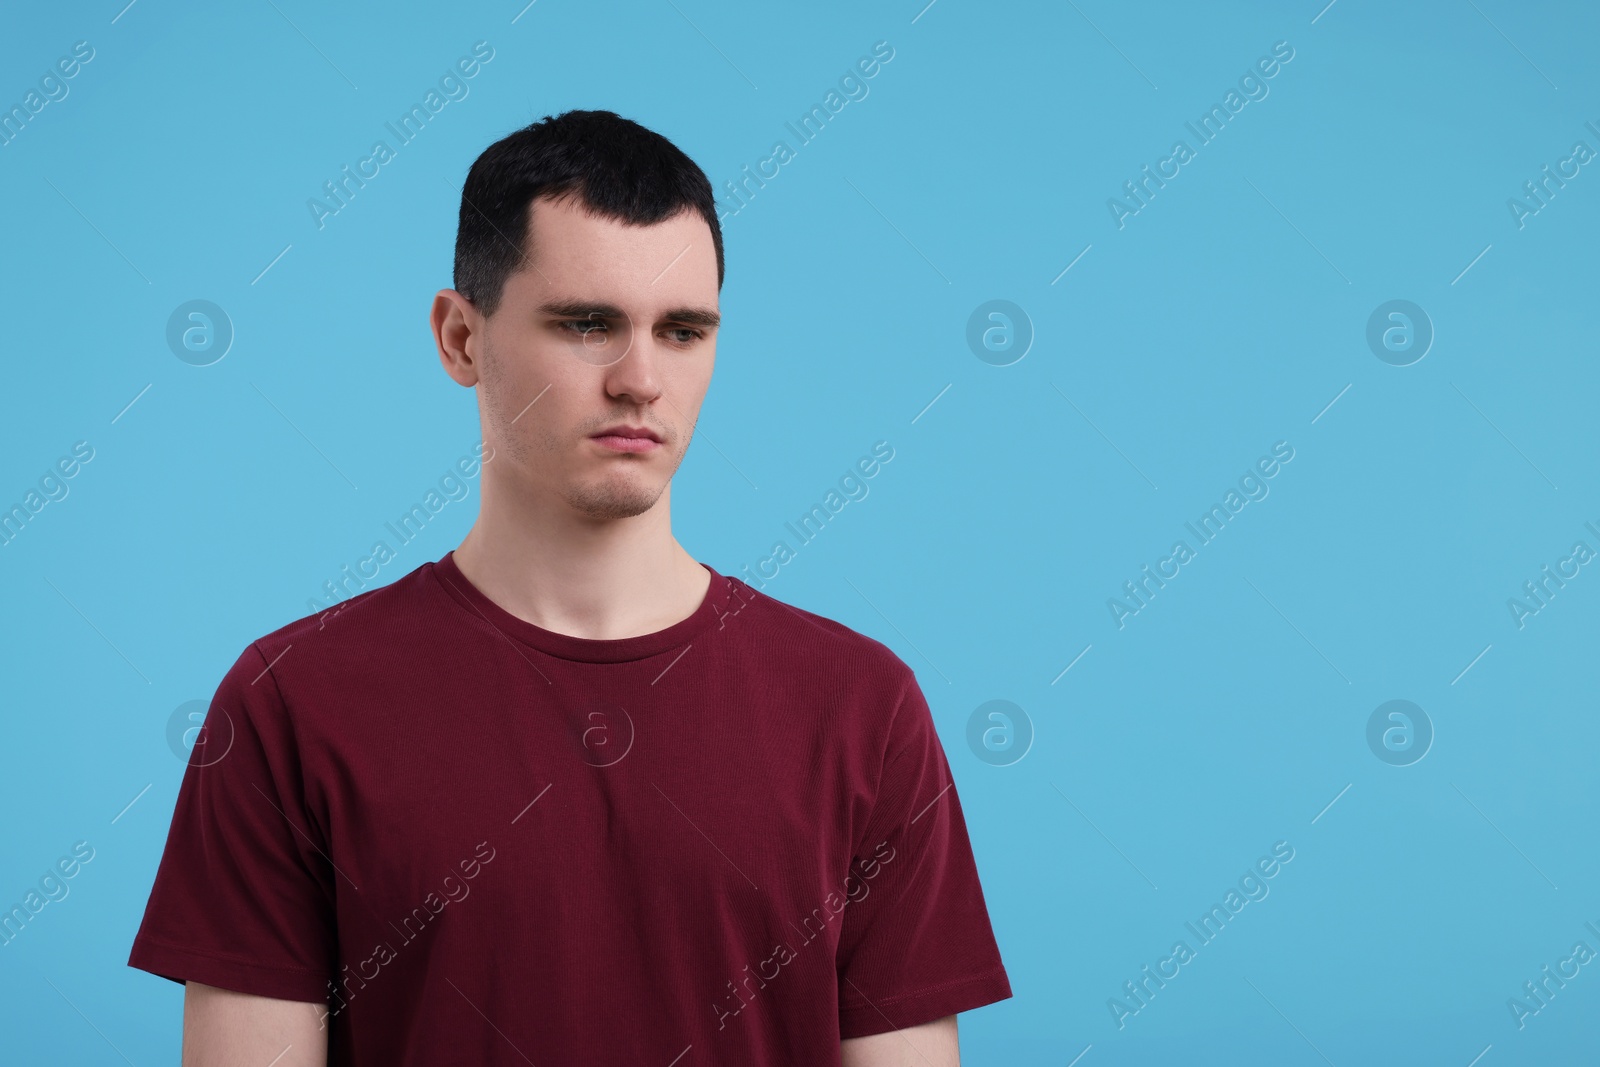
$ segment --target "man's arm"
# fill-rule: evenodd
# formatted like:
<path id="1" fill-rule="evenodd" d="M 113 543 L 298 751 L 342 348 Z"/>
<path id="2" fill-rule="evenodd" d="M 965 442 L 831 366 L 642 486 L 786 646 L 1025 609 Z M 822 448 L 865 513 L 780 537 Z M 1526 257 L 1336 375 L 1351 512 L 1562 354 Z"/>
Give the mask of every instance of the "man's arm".
<path id="1" fill-rule="evenodd" d="M 288 1067 L 326 1067 L 327 1035 L 320 1022 L 325 1006 L 309 1002 L 276 999 L 246 994 L 189 981 L 185 985 L 182 1055 L 182 1067 Z"/>
<path id="2" fill-rule="evenodd" d="M 842 1067 L 959 1067 L 959 1052 L 956 1015 L 950 1015 L 926 1024 L 863 1037 L 846 1039 L 841 1042 Z"/>

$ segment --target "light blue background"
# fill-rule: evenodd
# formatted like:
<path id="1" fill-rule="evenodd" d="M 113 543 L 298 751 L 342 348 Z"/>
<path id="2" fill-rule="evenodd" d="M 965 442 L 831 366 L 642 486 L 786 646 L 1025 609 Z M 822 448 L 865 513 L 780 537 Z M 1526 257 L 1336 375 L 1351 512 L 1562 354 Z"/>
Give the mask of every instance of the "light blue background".
<path id="1" fill-rule="evenodd" d="M 0 955 L 7 1060 L 140 1065 L 177 1062 L 181 989 L 126 966 L 183 770 L 165 738 L 173 709 L 209 694 L 246 642 L 294 618 L 478 439 L 475 407 L 439 370 L 425 319 L 433 292 L 449 284 L 459 184 L 479 150 L 524 123 L 574 107 L 611 108 L 671 137 L 721 186 L 760 159 L 880 39 L 895 58 L 724 227 L 728 268 L 717 374 L 674 493 L 677 537 L 724 574 L 754 563 L 878 439 L 896 456 L 765 591 L 881 638 L 916 669 L 946 742 L 1015 998 L 962 1016 L 964 1063 L 1007 1064 L 1528 1064 L 1575 1063 L 1600 1051 L 1600 964 L 1590 964 L 1519 1031 L 1505 1002 L 1600 923 L 1595 821 L 1597 566 L 1589 565 L 1519 630 L 1506 602 L 1600 523 L 1594 412 L 1600 167 L 1588 165 L 1520 229 L 1506 203 L 1600 124 L 1594 8 L 1478 0 L 1421 4 L 999 5 L 950 0 L 757 7 L 706 2 L 314 5 L 298 0 L 211 6 L 118 0 L 9 11 L 0 50 L 0 104 L 11 105 L 78 39 L 96 56 L 0 155 L 7 321 L 0 503 L 9 506 L 79 439 L 96 455 L 0 554 L 5 722 L 0 902 L 10 905 L 77 839 L 94 858 Z M 1120 1030 L 1106 1004 L 1279 839 L 1296 850 L 1269 888 Z M 1280 439 L 1296 450 L 1269 488 L 1120 630 L 1105 605 Z M 320 231 L 305 205 L 480 39 L 496 51 L 469 87 Z M 1122 229 L 1105 205 L 1280 40 L 1295 58 Z M 172 309 L 196 297 L 222 305 L 238 333 L 226 358 L 206 368 L 180 362 L 163 339 Z M 1367 716 L 1396 697 L 1425 708 L 1437 737 L 1420 763 L 1391 767 L 1366 747 Z M 1367 316 L 1392 298 L 1423 306 L 1437 334 L 1420 363 L 1391 367 L 1366 347 Z M 992 698 L 1020 704 L 1037 734 L 1020 763 L 987 765 L 966 744 L 968 715 Z M 1025 308 L 1036 336 L 1025 359 L 994 367 L 967 348 L 968 315 L 992 298 Z M 382 573 L 387 582 L 455 547 L 476 511 L 476 482 Z"/>

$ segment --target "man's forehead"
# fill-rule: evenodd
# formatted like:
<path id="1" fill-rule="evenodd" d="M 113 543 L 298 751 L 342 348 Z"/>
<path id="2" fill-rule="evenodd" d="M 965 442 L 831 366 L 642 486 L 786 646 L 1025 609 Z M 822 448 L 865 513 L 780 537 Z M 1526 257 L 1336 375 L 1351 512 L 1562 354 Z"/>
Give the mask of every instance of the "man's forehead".
<path id="1" fill-rule="evenodd" d="M 570 196 L 556 201 L 541 197 L 532 202 L 528 225 L 528 255 L 523 266 L 543 292 L 540 298 L 591 299 L 609 282 L 634 287 L 641 283 L 662 290 L 661 298 L 673 303 L 691 299 L 704 303 L 700 290 L 716 293 L 716 259 L 710 226 L 690 207 L 657 223 L 638 225 L 593 213 L 586 205 Z"/>

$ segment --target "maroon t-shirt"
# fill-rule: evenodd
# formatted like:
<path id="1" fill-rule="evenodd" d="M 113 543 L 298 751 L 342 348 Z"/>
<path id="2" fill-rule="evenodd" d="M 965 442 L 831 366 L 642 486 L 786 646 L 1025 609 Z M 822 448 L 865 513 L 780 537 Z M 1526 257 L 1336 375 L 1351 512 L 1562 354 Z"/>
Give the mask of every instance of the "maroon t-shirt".
<path id="1" fill-rule="evenodd" d="M 884 645 L 833 621 L 785 604 L 713 569 L 706 599 L 689 618 L 649 635 L 602 641 L 557 634 L 511 615 L 470 585 L 450 555 L 251 643 L 222 680 L 183 778 L 166 846 L 129 964 L 164 977 L 320 1005 L 333 1067 L 447 1064 L 838 1065 L 840 1040 L 915 1025 L 1011 996 L 946 757 L 912 670 Z"/>

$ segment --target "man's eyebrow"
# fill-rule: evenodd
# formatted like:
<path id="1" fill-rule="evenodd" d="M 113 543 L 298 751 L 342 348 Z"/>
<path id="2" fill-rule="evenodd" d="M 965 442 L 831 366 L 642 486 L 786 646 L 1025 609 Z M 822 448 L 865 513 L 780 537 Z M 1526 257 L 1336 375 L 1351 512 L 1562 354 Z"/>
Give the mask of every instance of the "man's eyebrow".
<path id="1" fill-rule="evenodd" d="M 574 319 L 603 318 L 618 320 L 627 318 L 621 308 L 608 302 L 574 299 L 548 301 L 535 308 L 538 313 L 554 317 Z M 680 323 L 684 325 L 716 328 L 720 323 L 720 314 L 715 310 L 702 307 L 683 306 L 669 309 L 662 314 L 661 321 Z"/>
<path id="2" fill-rule="evenodd" d="M 680 307 L 669 310 L 662 315 L 663 320 L 688 325 L 716 328 L 720 323 L 720 314 L 715 310 L 697 307 Z"/>
<path id="3" fill-rule="evenodd" d="M 593 317 L 620 319 L 625 317 L 620 308 L 608 303 L 574 299 L 549 301 L 537 306 L 536 312 L 555 317 L 579 319 Z"/>

